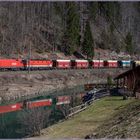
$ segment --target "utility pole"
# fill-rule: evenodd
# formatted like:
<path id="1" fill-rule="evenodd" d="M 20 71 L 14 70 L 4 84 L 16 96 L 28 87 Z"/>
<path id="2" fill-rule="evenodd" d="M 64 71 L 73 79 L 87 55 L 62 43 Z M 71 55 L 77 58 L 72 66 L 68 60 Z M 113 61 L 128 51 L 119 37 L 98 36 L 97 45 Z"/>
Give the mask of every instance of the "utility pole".
<path id="1" fill-rule="evenodd" d="M 28 74 L 30 74 L 30 65 L 31 53 L 31 42 L 30 40 L 29 46 L 29 50 L 28 63 Z"/>
<path id="2" fill-rule="evenodd" d="M 99 62 L 98 69 L 99 67 L 98 74 L 98 85 L 100 83 L 100 79 L 99 81 L 100 75 L 100 65 L 101 67 L 100 60 L 100 52 L 98 53 L 99 57 Z"/>

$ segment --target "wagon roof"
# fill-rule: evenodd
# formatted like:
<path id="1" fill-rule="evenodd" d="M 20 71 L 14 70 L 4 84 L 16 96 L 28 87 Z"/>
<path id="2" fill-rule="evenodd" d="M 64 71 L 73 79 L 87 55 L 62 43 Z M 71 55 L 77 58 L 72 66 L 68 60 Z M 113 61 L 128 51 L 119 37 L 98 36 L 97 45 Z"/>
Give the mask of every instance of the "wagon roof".
<path id="1" fill-rule="evenodd" d="M 117 62 L 117 60 L 107 60 L 107 62 Z"/>
<path id="2" fill-rule="evenodd" d="M 92 62 L 103 62 L 103 60 L 92 60 Z"/>
<path id="3" fill-rule="evenodd" d="M 123 62 L 130 62 L 132 60 L 120 60 Z"/>
<path id="4" fill-rule="evenodd" d="M 114 78 L 114 80 L 116 80 L 124 77 L 132 73 L 132 72 L 136 72 L 140 71 L 140 66 L 137 66 L 136 68 L 129 70 L 121 74 Z"/>
<path id="5" fill-rule="evenodd" d="M 55 61 L 64 62 L 70 62 L 72 60 L 62 60 L 59 59 Z"/>
<path id="6" fill-rule="evenodd" d="M 88 60 L 74 60 L 77 62 L 88 62 Z"/>

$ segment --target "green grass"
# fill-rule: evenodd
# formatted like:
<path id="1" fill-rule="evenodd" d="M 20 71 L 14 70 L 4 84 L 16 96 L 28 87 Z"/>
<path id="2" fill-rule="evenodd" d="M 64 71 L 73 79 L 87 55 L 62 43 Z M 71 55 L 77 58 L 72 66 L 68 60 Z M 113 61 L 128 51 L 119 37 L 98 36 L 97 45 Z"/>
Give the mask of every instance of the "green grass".
<path id="1" fill-rule="evenodd" d="M 94 131 L 94 136 L 93 134 L 92 138 L 104 138 L 102 137 L 111 138 L 140 138 L 140 100 L 136 100 L 130 103 L 126 106 L 122 108 L 117 108 L 117 110 L 115 114 L 107 121 L 106 121 L 101 125 Z"/>
<path id="2" fill-rule="evenodd" d="M 117 111 L 123 108 L 130 103 L 134 101 L 134 99 L 126 100 L 122 100 L 122 97 L 106 97 L 103 99 L 99 100 L 94 103 L 86 110 L 80 113 L 65 121 L 54 125 L 42 130 L 42 137 L 47 136 L 45 137 L 52 138 L 84 138 L 87 134 L 91 134 L 92 133 L 100 126 L 115 114 L 116 112 Z"/>

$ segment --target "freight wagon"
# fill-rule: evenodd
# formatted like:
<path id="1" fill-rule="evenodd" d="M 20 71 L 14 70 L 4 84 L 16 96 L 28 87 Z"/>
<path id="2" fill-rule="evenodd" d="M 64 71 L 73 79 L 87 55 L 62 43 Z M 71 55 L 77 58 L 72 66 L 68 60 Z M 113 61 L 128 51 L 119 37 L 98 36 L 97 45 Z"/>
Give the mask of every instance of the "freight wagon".
<path id="1" fill-rule="evenodd" d="M 102 60 L 90 60 L 89 63 L 90 67 L 93 68 L 103 68 L 104 66 L 104 61 Z"/>
<path id="2" fill-rule="evenodd" d="M 117 68 L 118 66 L 118 61 L 116 60 L 108 60 L 104 62 L 104 66 L 110 68 Z"/>
<path id="3" fill-rule="evenodd" d="M 89 67 L 89 63 L 88 60 L 72 60 L 72 68 L 80 69 L 84 69 Z"/>
<path id="4" fill-rule="evenodd" d="M 62 69 L 66 69 L 71 68 L 71 61 L 69 60 L 53 60 L 53 67 L 55 68 Z"/>
<path id="5" fill-rule="evenodd" d="M 53 62 L 50 60 L 42 60 L 36 59 L 32 59 L 30 60 L 25 63 L 26 69 L 28 69 L 30 67 L 31 70 L 38 69 L 51 69 L 53 66 Z"/>
<path id="6" fill-rule="evenodd" d="M 131 68 L 133 62 L 129 60 L 121 60 L 123 61 L 119 61 L 119 67 L 126 68 Z"/>

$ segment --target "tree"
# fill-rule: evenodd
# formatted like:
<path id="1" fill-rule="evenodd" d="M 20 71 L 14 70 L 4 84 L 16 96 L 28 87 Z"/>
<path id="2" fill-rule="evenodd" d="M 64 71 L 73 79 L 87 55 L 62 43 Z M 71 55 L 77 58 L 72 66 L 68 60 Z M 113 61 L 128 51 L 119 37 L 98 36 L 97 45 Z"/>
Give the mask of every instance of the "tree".
<path id="1" fill-rule="evenodd" d="M 107 83 L 110 90 L 110 87 L 112 83 L 112 77 L 109 75 L 107 78 Z"/>
<path id="2" fill-rule="evenodd" d="M 79 23 L 80 17 L 78 13 L 77 6 L 75 2 L 66 2 L 66 10 L 67 8 L 66 17 L 66 29 L 64 34 L 63 43 L 65 48 L 64 51 L 68 54 L 72 54 L 76 49 L 79 45 L 80 39 L 80 28 Z"/>
<path id="3" fill-rule="evenodd" d="M 91 31 L 90 24 L 91 23 L 87 22 L 85 31 L 84 35 L 83 48 L 82 49 L 83 53 L 87 55 L 87 58 L 91 58 L 92 59 L 94 55 L 94 42 Z"/>
<path id="4" fill-rule="evenodd" d="M 126 51 L 130 54 L 134 53 L 133 52 L 132 40 L 132 36 L 130 32 L 126 35 L 125 42 L 126 46 L 125 44 Z"/>
<path id="5" fill-rule="evenodd" d="M 97 15 L 99 11 L 98 2 L 93 1 L 95 2 L 90 2 L 89 9 L 90 15 L 90 19 L 91 17 L 94 21 L 96 17 L 96 15 Z"/>
<path id="6" fill-rule="evenodd" d="M 67 115 L 68 116 L 70 112 L 70 108 L 71 108 L 69 104 L 64 104 L 66 105 L 61 105 L 60 110 L 63 115 L 64 118 L 67 119 Z"/>
<path id="7" fill-rule="evenodd" d="M 112 83 L 112 78 L 113 77 L 109 76 L 108 75 L 107 80 L 108 85 L 111 85 Z"/>

